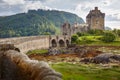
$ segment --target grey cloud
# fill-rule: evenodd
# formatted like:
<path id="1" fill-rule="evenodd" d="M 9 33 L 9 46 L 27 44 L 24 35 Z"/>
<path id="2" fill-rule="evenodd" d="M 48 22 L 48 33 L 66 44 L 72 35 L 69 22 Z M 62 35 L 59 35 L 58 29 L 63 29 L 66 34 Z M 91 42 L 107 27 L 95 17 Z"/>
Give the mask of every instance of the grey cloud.
<path id="1" fill-rule="evenodd" d="M 75 8 L 78 4 L 82 4 L 83 2 L 87 2 L 92 1 L 90 0 L 24 0 L 26 4 L 21 4 L 13 5 L 9 5 L 2 0 L 0 0 L 0 9 L 1 13 L 4 13 L 8 11 L 9 12 L 18 13 L 24 11 L 23 9 L 25 9 L 22 7 L 26 7 L 23 5 L 26 5 L 28 1 L 35 2 L 35 1 L 39 1 L 45 6 L 47 6 L 54 9 L 54 8 L 62 10 L 69 10 L 67 9 L 72 10 L 76 9 Z M 87 10 L 90 8 L 86 9 L 88 8 L 83 8 L 83 10 Z M 91 2 L 95 1 L 97 0 L 92 0 L 93 1 Z"/>
<path id="2" fill-rule="evenodd" d="M 85 12 L 87 15 L 88 10 L 89 12 L 91 8 L 91 6 L 93 3 L 97 3 L 101 1 L 97 0 L 23 0 L 26 1 L 26 4 L 13 5 L 11 6 L 7 4 L 4 4 L 6 3 L 2 0 L 0 0 L 0 12 L 3 13 L 4 13 L 8 11 L 8 12 L 17 13 L 25 11 L 23 10 L 25 6 L 23 5 L 26 5 L 28 1 L 34 1 L 32 2 L 39 1 L 45 6 L 47 6 L 54 9 L 55 7 L 55 9 L 66 10 L 70 10 L 74 11 L 77 6 L 77 5 L 81 4 L 82 5 L 81 10 Z M 114 6 L 112 2 L 112 4 L 106 7 L 110 8 L 114 8 L 119 9 L 118 6 L 119 8 L 120 2 L 118 1 L 114 1 Z M 109 15 L 105 18 L 108 20 L 119 20 L 117 18 Z M 87 6 L 83 5 L 83 3 L 86 3 Z M 104 1 L 101 3 L 106 4 L 108 4 L 104 2 Z M 88 2 L 92 4 L 91 5 L 89 4 L 87 5 Z M 110 6 L 112 5 L 112 7 Z"/>
<path id="3" fill-rule="evenodd" d="M 27 2 L 28 0 L 26 0 L 25 4 L 14 4 L 14 5 L 9 5 L 9 4 L 7 4 L 6 2 L 0 0 L 0 11 L 1 13 L 0 14 L 1 17 L 3 15 L 4 16 L 4 15 L 12 15 L 12 14 L 16 14 L 16 13 L 22 13 L 22 12 L 25 12 L 25 9 L 26 9 L 25 7 L 26 7 L 26 4 L 28 4 L 28 2 Z M 30 1 L 30 0 L 29 1 Z M 32 1 L 32 0 L 31 1 Z"/>
<path id="4" fill-rule="evenodd" d="M 106 15 L 106 20 L 111 21 L 120 21 L 120 19 L 117 18 L 117 17 L 110 15 Z M 113 15 L 117 15 L 119 14 L 115 14 Z"/>
<path id="5" fill-rule="evenodd" d="M 4 3 L 4 0 L 0 0 L 0 3 Z"/>
<path id="6" fill-rule="evenodd" d="M 79 4 L 81 4 L 87 2 L 91 2 L 91 3 L 97 0 L 46 0 L 45 6 L 46 5 L 47 5 L 53 8 L 64 9 L 73 9 Z"/>
<path id="7" fill-rule="evenodd" d="M 23 11 L 22 8 L 23 5 L 22 4 L 14 5 L 9 5 L 3 2 L 1 3 L 0 4 L 0 10 L 1 14 L 0 17 L 1 15 L 5 15 L 9 14 L 10 16 L 10 13 L 13 14 L 19 13 Z"/>
<path id="8" fill-rule="evenodd" d="M 46 2 L 48 0 L 24 0 L 27 1 L 37 1 Z"/>

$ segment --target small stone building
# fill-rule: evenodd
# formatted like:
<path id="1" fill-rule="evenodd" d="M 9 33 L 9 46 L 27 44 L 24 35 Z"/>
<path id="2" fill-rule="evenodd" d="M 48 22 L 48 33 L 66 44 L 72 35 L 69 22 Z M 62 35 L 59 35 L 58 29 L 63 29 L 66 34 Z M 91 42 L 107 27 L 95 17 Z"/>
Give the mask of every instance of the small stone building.
<path id="1" fill-rule="evenodd" d="M 95 9 L 90 11 L 88 15 L 86 17 L 86 22 L 88 25 L 90 29 L 95 29 L 104 30 L 104 23 L 105 13 L 102 13 L 99 9 L 98 11 L 98 7 L 95 7 Z"/>

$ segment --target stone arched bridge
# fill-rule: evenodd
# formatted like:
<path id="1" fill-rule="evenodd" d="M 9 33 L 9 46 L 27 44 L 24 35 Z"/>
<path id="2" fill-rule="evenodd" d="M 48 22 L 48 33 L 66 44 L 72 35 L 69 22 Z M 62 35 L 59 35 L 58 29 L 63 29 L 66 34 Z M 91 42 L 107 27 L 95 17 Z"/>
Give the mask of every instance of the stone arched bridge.
<path id="1" fill-rule="evenodd" d="M 51 47 L 67 47 L 71 42 L 71 37 L 69 36 L 56 35 L 52 35 L 48 36 L 50 35 L 47 35 L 43 36 L 36 36 L 22 37 L 8 38 L 0 39 L 0 44 L 14 44 L 14 46 L 20 49 L 20 51 L 24 52 L 24 53 L 30 50 L 39 49 L 47 49 Z"/>

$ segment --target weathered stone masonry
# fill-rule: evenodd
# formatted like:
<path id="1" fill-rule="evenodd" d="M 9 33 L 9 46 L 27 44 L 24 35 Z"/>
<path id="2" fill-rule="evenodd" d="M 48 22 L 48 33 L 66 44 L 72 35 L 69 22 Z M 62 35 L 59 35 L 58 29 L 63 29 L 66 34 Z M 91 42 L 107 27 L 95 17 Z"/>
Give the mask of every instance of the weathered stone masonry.
<path id="1" fill-rule="evenodd" d="M 47 36 L 36 36 L 22 37 L 10 38 L 0 39 L 0 44 L 6 44 L 6 43 L 10 44 L 14 44 L 16 48 L 17 47 L 18 48 L 24 53 L 30 50 L 39 49 L 48 49 L 50 47 L 65 47 L 70 44 L 71 40 L 71 37 L 69 36 L 64 36 L 60 35 L 62 36 L 58 36 L 52 35 L 54 36 L 49 36 L 45 35 Z M 55 45 L 57 46 L 54 46 Z"/>
<path id="2" fill-rule="evenodd" d="M 95 29 L 104 30 L 104 29 L 105 24 L 104 26 L 105 21 L 104 23 L 105 19 L 104 21 L 105 15 L 105 13 L 102 13 L 99 9 L 98 11 L 98 7 L 95 7 L 95 9 L 90 11 L 88 15 L 86 17 L 86 21 L 89 26 L 89 29 Z"/>

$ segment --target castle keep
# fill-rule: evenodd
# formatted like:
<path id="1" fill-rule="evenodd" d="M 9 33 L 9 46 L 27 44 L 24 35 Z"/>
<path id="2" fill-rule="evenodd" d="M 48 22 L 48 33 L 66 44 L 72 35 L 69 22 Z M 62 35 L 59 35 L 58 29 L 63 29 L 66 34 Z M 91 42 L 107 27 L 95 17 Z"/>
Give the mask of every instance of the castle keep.
<path id="1" fill-rule="evenodd" d="M 87 16 L 86 17 L 86 22 L 88 25 L 90 29 L 95 29 L 104 30 L 104 23 L 105 13 L 102 13 L 99 9 L 98 11 L 98 7 L 95 7 L 95 10 L 91 10 Z"/>
<path id="2" fill-rule="evenodd" d="M 85 32 L 92 29 L 104 30 L 104 23 L 105 13 L 102 13 L 99 9 L 98 11 L 98 7 L 94 7 L 96 8 L 94 10 L 90 10 L 89 14 L 86 16 L 86 23 L 81 24 L 77 23 L 76 23 L 72 25 L 71 25 L 67 22 L 63 24 L 61 28 L 62 34 L 63 35 L 69 35 L 76 34 L 78 32 Z"/>

